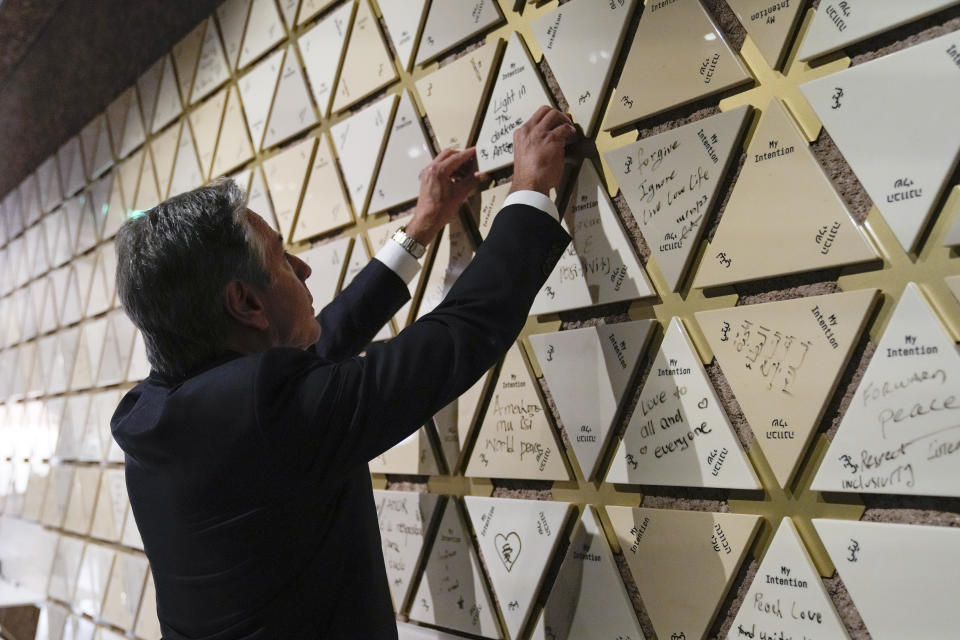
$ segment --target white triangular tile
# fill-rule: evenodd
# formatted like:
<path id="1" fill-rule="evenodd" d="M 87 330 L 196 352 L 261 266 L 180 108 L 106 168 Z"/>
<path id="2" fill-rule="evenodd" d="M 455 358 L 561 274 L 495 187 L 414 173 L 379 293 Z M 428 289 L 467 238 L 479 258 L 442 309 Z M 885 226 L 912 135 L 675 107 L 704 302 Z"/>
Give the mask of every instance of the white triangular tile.
<path id="1" fill-rule="evenodd" d="M 674 317 L 668 326 L 622 441 L 615 455 L 611 469 L 606 478 L 608 482 L 632 484 L 757 489 L 761 488 L 755 473 L 745 455 L 686 330 L 678 318 Z"/>
<path id="2" fill-rule="evenodd" d="M 770 3 L 765 0 L 728 0 L 728 3 L 772 70 L 778 69 L 788 51 L 800 20 L 804 14 L 804 3 Z"/>
<path id="3" fill-rule="evenodd" d="M 658 638 L 685 638 L 689 640 L 703 640 L 740 568 L 760 524 L 760 516 L 738 514 L 607 506 L 606 510 L 645 607 Z"/>
<path id="4" fill-rule="evenodd" d="M 227 0 L 218 6 L 216 13 L 226 52 L 226 56 L 230 69 L 234 69 L 237 64 L 248 16 L 250 11 L 251 0 Z"/>
<path id="5" fill-rule="evenodd" d="M 110 313 L 107 317 L 107 324 L 104 342 L 104 348 L 97 377 L 97 386 L 107 386 L 124 382 L 127 378 L 127 369 L 129 365 L 136 331 L 135 327 L 123 311 L 118 309 Z"/>
<path id="6" fill-rule="evenodd" d="M 113 305 L 116 285 L 115 278 L 117 260 L 114 244 L 110 242 L 102 245 L 99 250 L 94 268 L 88 301 L 86 307 L 86 312 L 88 316 L 96 315 L 110 309 Z"/>
<path id="7" fill-rule="evenodd" d="M 291 236 L 295 219 L 312 157 L 317 144 L 317 138 L 309 138 L 292 145 L 263 163 L 263 168 L 275 214 L 280 226 L 281 231 L 286 238 Z"/>
<path id="8" fill-rule="evenodd" d="M 355 211 L 358 215 L 363 211 L 368 199 L 375 171 L 384 143 L 384 138 L 398 99 L 397 95 L 388 95 L 334 125 L 330 131 L 343 175 Z"/>
<path id="9" fill-rule="evenodd" d="M 100 240 L 100 233 L 101 223 L 106 213 L 109 209 L 109 191 L 112 185 L 108 176 L 92 184 L 84 194 L 79 207 L 79 213 L 78 226 L 76 230 L 76 240 L 75 253 L 79 255 L 85 253 L 96 246 Z"/>
<path id="10" fill-rule="evenodd" d="M 588 160 L 583 162 L 563 217 L 563 225 L 573 238 L 533 303 L 530 313 L 536 315 L 607 303 L 648 297 L 654 293 L 643 266 L 625 233 L 610 201 L 605 187 L 592 163 Z"/>
<path id="11" fill-rule="evenodd" d="M 211 177 L 217 177 L 228 173 L 253 158 L 254 154 L 243 113 L 243 109 L 237 89 L 229 86 L 227 102 L 224 112 L 211 173 Z"/>
<path id="12" fill-rule="evenodd" d="M 477 553 L 459 512 L 455 499 L 447 500 L 417 591 L 413 599 L 409 615 L 410 619 L 441 627 L 474 634 L 486 638 L 497 639 L 505 637 L 499 631 L 495 613 Z"/>
<path id="13" fill-rule="evenodd" d="M 827 2 L 820 5 L 805 35 L 797 55 L 797 60 L 807 60 L 818 57 L 921 18 L 940 10 L 960 3 L 956 0 L 913 0 L 906 2 L 895 0 L 846 0 L 842 3 Z"/>
<path id="14" fill-rule="evenodd" d="M 49 373 L 48 393 L 54 394 L 66 391 L 70 382 L 78 347 L 80 330 L 78 325 L 58 332 L 58 345 L 56 357 Z"/>
<path id="15" fill-rule="evenodd" d="M 165 56 L 165 62 L 163 66 L 163 72 L 153 122 L 150 129 L 152 133 L 156 133 L 176 119 L 182 112 L 181 98 L 174 69 L 174 64 L 171 56 Z"/>
<path id="16" fill-rule="evenodd" d="M 49 278 L 45 278 L 37 282 L 41 283 L 40 287 L 39 298 L 35 299 L 38 304 L 38 333 L 45 334 L 54 330 L 58 327 L 57 304 L 52 283 Z"/>
<path id="17" fill-rule="evenodd" d="M 229 89 L 225 88 L 192 111 L 188 117 L 197 147 L 202 175 L 205 180 L 209 177 L 214 158 L 217 141 Z M 245 142 L 245 132 L 243 132 Z"/>
<path id="18" fill-rule="evenodd" d="M 149 361 L 143 336 L 141 332 L 137 331 L 135 336 L 133 349 L 127 375 L 127 382 L 138 382 L 146 379 L 150 372 L 151 368 Z"/>
<path id="19" fill-rule="evenodd" d="M 98 116 L 102 123 L 97 140 L 90 172 L 92 178 L 96 178 L 105 173 L 113 164 L 113 157 L 110 142 L 110 136 L 105 116 Z"/>
<path id="20" fill-rule="evenodd" d="M 583 640 L 606 640 L 613 638 L 624 640 L 644 640 L 644 636 L 604 533 L 592 509 L 587 507 L 572 533 L 566 554 L 543 610 L 531 635 L 531 640 L 549 640 L 561 638 Z"/>
<path id="21" fill-rule="evenodd" d="M 242 78 L 238 81 L 238 85 L 247 121 L 255 149 L 259 149 L 263 139 L 270 108 L 282 65 L 284 53 L 282 49 L 275 52 L 261 62 Z"/>
<path id="22" fill-rule="evenodd" d="M 246 66 L 283 39 L 285 35 L 283 25 L 274 0 L 253 0 L 241 49 L 238 68 L 242 68 Z"/>
<path id="23" fill-rule="evenodd" d="M 297 21 L 298 25 L 306 23 L 335 2 L 337 0 L 303 0 Z"/>
<path id="24" fill-rule="evenodd" d="M 517 34 L 513 33 L 508 41 L 476 143 L 478 168 L 482 171 L 492 171 L 513 163 L 513 132 L 520 127 L 543 105 L 553 106 L 553 101 L 523 43 Z M 461 11 L 466 7 L 458 6 Z"/>
<path id="25" fill-rule="evenodd" d="M 182 123 L 177 123 L 152 138 L 149 144 L 154 168 L 156 172 L 159 185 L 159 194 L 162 199 L 168 192 L 178 150 L 178 143 L 182 128 Z"/>
<path id="26" fill-rule="evenodd" d="M 42 524 L 57 528 L 61 527 L 65 516 L 72 486 L 75 467 L 71 465 L 58 465 L 51 465 L 50 475 L 48 479 L 48 486 L 43 507 Z"/>
<path id="27" fill-rule="evenodd" d="M 42 216 L 39 198 L 39 186 L 36 173 L 31 173 L 20 185 L 20 195 L 22 203 L 24 226 L 29 227 L 39 220 Z M 68 182 L 69 172 L 69 164 L 74 156 L 68 152 L 70 148 L 65 144 L 58 152 L 58 162 L 61 166 L 61 186 L 65 189 Z"/>
<path id="28" fill-rule="evenodd" d="M 86 173 L 84 165 L 84 160 L 80 143 L 79 137 L 76 136 L 69 139 L 60 150 L 60 158 L 61 178 L 63 182 L 63 192 L 65 197 L 72 196 L 82 189 L 86 183 Z M 69 155 L 70 159 L 68 165 L 63 162 L 64 154 Z"/>
<path id="29" fill-rule="evenodd" d="M 705 252 L 694 280 L 694 287 L 709 287 L 871 261 L 877 258 L 876 251 L 849 211 L 812 153 L 806 139 L 780 101 L 774 97 L 764 111 L 748 146 L 746 160 L 726 204 L 717 229 Z"/>
<path id="30" fill-rule="evenodd" d="M 766 552 L 727 636 L 728 640 L 747 637 L 759 633 L 771 638 L 779 636 L 795 638 L 814 637 L 826 640 L 847 640 L 849 636 L 791 519 L 784 517 Z"/>
<path id="31" fill-rule="evenodd" d="M 503 48 L 503 40 L 496 43 L 487 43 L 416 81 L 417 90 L 434 135 L 440 149 L 451 148 L 458 150 L 468 147 L 473 141 L 478 130 L 481 114 L 480 109 L 495 77 L 494 71 L 497 67 L 497 59 Z"/>
<path id="32" fill-rule="evenodd" d="M 447 468 L 450 473 L 458 472 L 460 459 L 469 436 L 470 430 L 477 416 L 479 406 L 488 376 L 484 374 L 471 387 L 458 398 L 435 414 L 434 419 L 440 441 L 441 451 L 446 463 Z"/>
<path id="33" fill-rule="evenodd" d="M 929 219 L 960 157 L 960 126 L 951 118 L 960 108 L 960 83 L 955 82 L 960 58 L 960 34 L 952 33 L 805 84 L 801 90 L 904 249 L 908 251 L 915 249 L 921 232 Z"/>
<path id="34" fill-rule="evenodd" d="M 350 238 L 344 237 L 311 248 L 295 255 L 311 268 L 312 272 L 306 282 L 308 288 L 313 298 L 314 311 L 318 312 L 333 300 L 348 254 Z"/>
<path id="35" fill-rule="evenodd" d="M 101 460 L 111 462 L 124 462 L 122 457 L 111 456 L 116 445 L 111 433 L 110 422 L 124 392 L 114 389 L 94 392 L 91 397 L 90 406 L 87 416 L 82 448 L 89 451 L 90 455 L 85 457 L 94 460 Z"/>
<path id="36" fill-rule="evenodd" d="M 33 522 L 37 522 L 41 519 L 44 498 L 49 476 L 49 465 L 37 462 L 27 465 L 28 473 L 27 485 L 23 497 L 23 506 L 20 515 L 21 519 Z"/>
<path id="37" fill-rule="evenodd" d="M 68 603 L 72 602 L 84 549 L 84 540 L 68 536 L 60 536 L 57 547 L 51 572 L 50 582 L 48 586 L 48 596 Z"/>
<path id="38" fill-rule="evenodd" d="M 414 572 L 420 563 L 428 526 L 432 519 L 439 498 L 438 494 L 401 491 L 373 490 L 378 519 L 382 548 L 388 580 L 395 611 L 400 612 L 414 578 Z"/>
<path id="39" fill-rule="evenodd" d="M 314 97 L 322 115 L 328 114 L 334 81 L 343 55 L 344 45 L 356 4 L 349 2 L 343 4 L 301 35 L 297 41 Z"/>
<path id="40" fill-rule="evenodd" d="M 264 148 L 271 147 L 316 124 L 317 119 L 294 47 L 288 46 L 267 127 L 263 144 Z"/>
<path id="41" fill-rule="evenodd" d="M 952 595 L 960 589 L 960 582 L 955 568 L 960 560 L 960 532 L 955 528 L 841 520 L 813 519 L 813 523 L 871 637 L 877 640 L 898 640 L 902 638 L 948 638 L 954 636 L 960 622 L 960 612 Z"/>
<path id="42" fill-rule="evenodd" d="M 79 340 L 76 360 L 73 371 L 70 388 L 72 390 L 85 389 L 94 386 L 106 336 L 106 316 L 87 321 L 81 325 L 81 331 Z"/>
<path id="43" fill-rule="evenodd" d="M 642 15 L 624 64 L 614 98 L 611 102 L 603 125 L 605 129 L 621 128 L 639 120 L 749 82 L 752 78 L 737 56 L 730 48 L 723 35 L 699 0 L 685 0 L 681 2 L 653 3 L 647 6 Z"/>
<path id="44" fill-rule="evenodd" d="M 563 5 L 536 18 L 531 25 L 534 35 L 569 106 L 569 111 L 586 132 L 593 132 L 597 119 L 605 106 L 606 90 L 635 6 L 635 1 L 599 3 L 588 0 L 578 0 Z"/>
<path id="45" fill-rule="evenodd" d="M 90 397 L 88 393 L 80 393 L 67 396 L 61 421 L 59 437 L 55 451 L 57 457 L 68 460 L 79 459 L 84 433 L 84 429 L 89 406 Z"/>
<path id="46" fill-rule="evenodd" d="M 612 171 L 657 265 L 673 292 L 677 290 L 689 267 L 710 215 L 717 202 L 716 195 L 725 181 L 726 174 L 741 152 L 740 141 L 749 120 L 749 107 L 740 107 L 647 138 L 606 153 L 604 157 Z"/>
<path id="47" fill-rule="evenodd" d="M 474 254 L 474 249 L 468 233 L 459 219 L 454 219 L 442 231 L 430 272 L 427 277 L 417 314 L 418 319 L 434 310 L 444 299 L 457 280 L 470 263 Z"/>
<path id="48" fill-rule="evenodd" d="M 116 156 L 123 158 L 127 156 L 135 149 L 141 145 L 145 138 L 145 131 L 138 104 L 137 91 L 135 87 L 131 87 L 129 96 L 126 102 L 127 111 L 122 121 L 123 125 L 120 146 Z"/>
<path id="49" fill-rule="evenodd" d="M 201 51 L 205 41 L 205 35 L 208 25 L 213 25 L 212 19 L 198 23 L 182 40 L 175 44 L 172 50 L 173 60 L 177 75 L 178 84 L 184 104 L 190 104 L 193 87 L 196 78 Z"/>
<path id="50" fill-rule="evenodd" d="M 129 629 L 133 627 L 140 602 L 146 576 L 150 568 L 146 557 L 141 554 L 135 554 L 124 552 L 118 552 L 112 568 L 108 585 L 104 597 L 101 615 L 102 619 L 111 624 L 124 629 Z M 117 636 L 119 640 L 124 636 Z"/>
<path id="51" fill-rule="evenodd" d="M 143 543 L 131 508 L 125 517 L 124 532 L 121 541 L 122 545 L 138 549 L 143 550 Z"/>
<path id="52" fill-rule="evenodd" d="M 532 612 L 532 607 L 563 530 L 570 503 L 563 502 L 466 496 L 464 500 L 475 532 L 480 552 L 484 559 L 510 638 L 517 638 L 525 622 Z"/>
<path id="53" fill-rule="evenodd" d="M 343 64 L 333 99 L 332 111 L 339 112 L 350 107 L 398 78 L 394 62 L 384 40 L 376 17 L 368 0 L 360 0 L 343 57 Z"/>
<path id="54" fill-rule="evenodd" d="M 152 156 L 148 153 L 144 153 L 143 165 L 138 183 L 137 191 L 137 195 L 133 202 L 132 210 L 143 212 L 148 210 L 160 203 L 163 199 L 157 181 L 154 163 Z"/>
<path id="55" fill-rule="evenodd" d="M 427 432 L 428 426 L 423 426 L 389 449 L 369 460 L 368 466 L 371 473 L 414 475 L 436 475 L 441 472 Z"/>
<path id="56" fill-rule="evenodd" d="M 85 547 L 83 558 L 77 578 L 77 584 L 73 599 L 73 603 L 80 612 L 92 616 L 99 616 L 115 554 L 112 549 L 96 544 L 88 543 Z"/>
<path id="57" fill-rule="evenodd" d="M 205 181 L 204 173 L 199 163 L 196 150 L 190 128 L 184 124 L 179 140 L 176 159 L 173 170 L 168 197 L 185 193 L 202 185 Z"/>
<path id="58" fill-rule="evenodd" d="M 159 622 L 157 618 L 156 595 L 155 588 L 151 572 L 148 571 L 146 585 L 144 589 L 140 610 L 135 628 L 135 633 L 138 638 L 143 638 L 147 640 L 161 640 L 161 630 Z"/>
<path id="59" fill-rule="evenodd" d="M 248 194 L 248 208 L 261 216 L 273 230 L 279 231 L 279 227 L 277 221 L 267 188 L 267 184 L 263 176 L 263 171 L 259 168 L 255 168 L 253 172 Z"/>
<path id="60" fill-rule="evenodd" d="M 388 33 L 401 64 L 405 69 L 409 69 L 413 61 L 414 46 L 420 27 L 423 23 L 427 4 L 426 0 L 378 0 L 379 8 Z"/>
<path id="61" fill-rule="evenodd" d="M 404 92 L 393 121 L 369 205 L 369 212 L 373 213 L 389 209 L 416 199 L 419 191 L 419 174 L 429 163 L 433 156 L 417 111 L 409 94 Z"/>
<path id="62" fill-rule="evenodd" d="M 134 99 L 133 89 L 132 85 L 118 95 L 108 106 L 105 112 L 107 123 L 108 136 L 110 139 L 112 153 L 118 158 L 122 158 L 121 152 L 122 144 L 122 137 L 125 127 L 125 121 L 129 108 L 130 99 Z"/>
<path id="63" fill-rule="evenodd" d="M 456 0 L 433 0 L 424 27 L 416 57 L 417 65 L 423 64 L 441 55 L 452 48 L 502 21 L 502 17 L 496 3 L 492 0 L 478 0 L 470 5 Z"/>
<path id="64" fill-rule="evenodd" d="M 160 84 L 162 77 L 166 56 L 161 56 L 137 81 L 138 95 L 140 102 L 141 111 L 146 129 L 151 130 L 159 93 Z"/>
<path id="65" fill-rule="evenodd" d="M 479 428 L 479 432 L 466 472 L 466 476 L 550 480 L 566 480 L 570 477 L 564 463 L 562 449 L 545 412 L 536 388 L 536 382 L 530 374 L 519 347 L 515 344 L 508 350 L 493 389 L 493 394 Z"/>
<path id="66" fill-rule="evenodd" d="M 326 135 L 322 135 L 312 162 L 299 215 L 291 233 L 291 241 L 295 242 L 348 225 L 353 222 L 349 201 L 338 171 L 329 140 Z"/>
<path id="67" fill-rule="evenodd" d="M 597 473 L 601 455 L 605 451 L 627 387 L 636 374 L 654 325 L 650 319 L 534 335 L 529 337 L 532 348 L 582 471 L 587 478 L 592 478 Z"/>
<path id="68" fill-rule="evenodd" d="M 297 13 L 301 0 L 279 0 L 279 5 L 283 19 L 288 28 L 292 29 L 296 22 Z"/>
<path id="69" fill-rule="evenodd" d="M 199 56 L 196 75 L 190 95 L 190 103 L 192 104 L 204 98 L 229 79 L 230 70 L 221 45 L 220 40 L 212 15 L 207 22 L 207 26 Z"/>
<path id="70" fill-rule="evenodd" d="M 960 374 L 960 353 L 916 283 L 908 283 L 867 367 L 854 397 L 826 454 L 812 485 L 815 490 L 845 492 L 951 496 L 960 496 L 960 469 L 953 461 L 953 454 L 959 450 L 954 430 L 960 427 L 957 414 L 960 407 L 954 396 Z"/>
<path id="71" fill-rule="evenodd" d="M 756 440 L 780 485 L 787 486 L 816 430 L 827 404 L 836 392 L 835 385 L 841 376 L 866 324 L 877 297 L 876 288 L 848 292 L 778 301 L 695 313 L 696 319 L 754 433 Z"/>
<path id="72" fill-rule="evenodd" d="M 103 114 L 101 113 L 89 121 L 81 130 L 79 135 L 83 164 L 86 170 L 86 179 L 89 180 L 96 176 L 93 172 L 98 141 L 103 123 Z"/>
<path id="73" fill-rule="evenodd" d="M 123 469 L 108 469 L 103 472 L 103 476 L 100 485 L 90 535 L 111 542 L 118 542 L 122 534 L 124 519 L 129 503 L 125 480 L 125 473 Z"/>
<path id="74" fill-rule="evenodd" d="M 87 535 L 91 525 L 96 498 L 99 487 L 101 472 L 100 468 L 95 466 L 79 466 L 76 470 L 71 491 L 63 526 L 65 530 L 82 535 Z"/>
<path id="75" fill-rule="evenodd" d="M 37 168 L 37 174 L 40 187 L 40 199 L 41 209 L 46 213 L 48 213 L 60 205 L 63 199 L 62 189 L 57 160 L 57 155 L 53 154 Z"/>

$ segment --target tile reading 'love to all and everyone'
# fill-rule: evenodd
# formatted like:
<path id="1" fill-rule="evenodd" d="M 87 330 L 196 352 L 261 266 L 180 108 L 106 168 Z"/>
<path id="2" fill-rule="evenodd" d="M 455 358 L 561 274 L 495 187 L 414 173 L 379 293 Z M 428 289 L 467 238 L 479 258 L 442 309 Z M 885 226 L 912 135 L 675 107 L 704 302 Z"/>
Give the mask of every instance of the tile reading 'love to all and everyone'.
<path id="1" fill-rule="evenodd" d="M 960 33 L 955 32 L 804 84 L 801 90 L 905 251 L 913 250 L 960 158 L 960 125 L 954 117 L 960 108 Z"/>
<path id="2" fill-rule="evenodd" d="M 877 640 L 901 640 L 905 638 L 949 638 L 955 636 L 960 622 L 960 610 L 957 606 L 955 595 L 960 589 L 960 574 L 956 571 L 960 558 L 960 531 L 946 526 L 922 526 L 888 523 L 814 519 L 813 523 L 871 637 Z"/>
<path id="3" fill-rule="evenodd" d="M 820 4 L 801 44 L 797 57 L 800 61 L 813 59 L 928 15 L 940 10 L 960 3 L 956 0 L 913 0 L 906 2 L 899 0 L 829 0 Z"/>
<path id="4" fill-rule="evenodd" d="M 764 637 L 769 638 L 816 638 L 820 640 L 847 640 L 849 636 L 791 519 L 785 516 L 781 522 L 767 550 L 727 635 L 727 640 Z"/>
<path id="5" fill-rule="evenodd" d="M 960 448 L 960 403 L 956 392 L 960 378 L 960 353 L 916 283 L 908 283 L 867 367 L 853 400 L 842 418 L 837 432 L 813 481 L 812 488 L 822 491 L 950 496 L 960 496 L 960 468 L 955 460 Z"/>
<path id="6" fill-rule="evenodd" d="M 804 14 L 804 2 L 769 2 L 769 0 L 726 0 L 733 10 L 771 69 L 778 69 L 783 61 L 801 18 Z"/>
<path id="7" fill-rule="evenodd" d="M 558 439 L 548 419 L 533 379 L 518 345 L 514 344 L 507 352 L 485 414 L 479 428 L 479 433 L 465 474 L 470 477 L 484 477 L 552 480 L 568 480 L 569 476 Z"/>
<path id="8" fill-rule="evenodd" d="M 600 3 L 589 0 L 578 0 L 564 4 L 534 19 L 531 24 L 532 31 L 569 106 L 569 111 L 587 134 L 593 132 L 607 95 L 607 87 L 635 6 L 635 1 Z"/>
<path id="9" fill-rule="evenodd" d="M 645 118 L 750 81 L 751 77 L 699 0 L 651 1 L 646 4 L 603 125 L 604 129 L 618 129 Z"/>
<path id="10" fill-rule="evenodd" d="M 581 519 L 575 526 L 562 565 L 531 636 L 531 640 L 550 640 L 561 638 L 584 640 L 607 640 L 613 638 L 636 640 L 644 640 L 644 636 L 603 531 L 591 507 L 586 507 Z"/>
<path id="11" fill-rule="evenodd" d="M 601 456 L 606 449 L 614 424 L 618 417 L 625 391 L 635 376 L 655 324 L 652 320 L 635 321 L 542 334 L 531 335 L 529 340 L 573 449 L 585 477 L 592 478 L 597 474 Z"/>
<path id="12" fill-rule="evenodd" d="M 728 170 L 741 153 L 740 141 L 749 121 L 750 109 L 744 106 L 646 138 L 606 153 L 604 157 L 611 169 L 657 265 L 673 292 L 677 290 L 686 273 L 716 201 L 715 197 L 724 181 Z"/>
<path id="13" fill-rule="evenodd" d="M 746 160 L 730 195 L 715 233 L 705 252 L 693 283 L 695 287 L 714 287 L 733 283 L 869 261 L 877 258 L 876 252 L 811 152 L 805 138 L 781 102 L 774 97 L 764 111 L 748 146 Z"/>
<path id="14" fill-rule="evenodd" d="M 480 123 L 481 108 L 496 76 L 493 72 L 497 67 L 497 60 L 503 49 L 503 41 L 499 39 L 497 43 L 486 43 L 434 72 L 419 79 L 415 85 L 439 149 L 451 148 L 458 151 L 469 146 L 473 141 Z"/>
<path id="15" fill-rule="evenodd" d="M 478 167 L 480 171 L 492 171 L 510 165 L 513 161 L 513 132 L 519 128 L 543 105 L 553 106 L 553 102 L 524 44 L 514 32 L 510 37 L 500 66 L 476 143 Z"/>
<path id="16" fill-rule="evenodd" d="M 679 318 L 674 317 L 667 328 L 641 392 L 639 400 L 606 478 L 608 482 L 630 484 L 760 489 L 760 484 L 720 403 L 687 332 Z"/>
<path id="17" fill-rule="evenodd" d="M 452 498 L 447 500 L 419 585 L 412 602 L 409 614 L 411 620 L 474 634 L 485 638 L 498 639 L 502 637 L 477 553 L 457 506 L 456 500 Z"/>
<path id="18" fill-rule="evenodd" d="M 565 502 L 465 496 L 464 500 L 476 535 L 479 548 L 490 576 L 493 590 L 497 597 L 510 639 L 517 638 L 532 610 L 544 573 L 550 562 L 562 532 L 570 504 Z"/>
<path id="19" fill-rule="evenodd" d="M 595 305 L 644 298 L 653 295 L 653 290 L 645 271 L 613 208 L 605 187 L 592 162 L 585 160 L 582 164 L 563 216 L 563 226 L 573 238 L 534 301 L 530 311 L 531 315 L 552 313 Z"/>
<path id="20" fill-rule="evenodd" d="M 427 532 L 426 530 L 431 521 L 439 499 L 438 494 L 402 491 L 373 490 L 378 520 L 383 554 L 388 581 L 395 611 L 401 611 L 414 577 L 414 572 L 420 564 Z"/>
<path id="21" fill-rule="evenodd" d="M 700 312 L 695 316 L 747 420 L 764 455 L 780 485 L 787 486 L 816 430 L 826 406 L 836 391 L 835 387 L 859 339 L 878 296 L 876 288 Z"/>
<path id="22" fill-rule="evenodd" d="M 645 607 L 658 638 L 684 638 L 688 640 L 703 640 L 750 547 L 760 523 L 760 516 L 736 514 L 608 506 L 606 510 Z"/>

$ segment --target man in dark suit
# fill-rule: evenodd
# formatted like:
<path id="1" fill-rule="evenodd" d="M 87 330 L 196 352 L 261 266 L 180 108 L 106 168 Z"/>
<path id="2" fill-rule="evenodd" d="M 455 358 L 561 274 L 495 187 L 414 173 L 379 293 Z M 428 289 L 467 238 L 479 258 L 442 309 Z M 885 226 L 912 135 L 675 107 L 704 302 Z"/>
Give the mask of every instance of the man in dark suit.
<path id="1" fill-rule="evenodd" d="M 569 241 L 546 194 L 560 182 L 566 139 L 575 132 L 567 116 L 544 106 L 516 133 L 513 189 L 485 241 L 442 304 L 388 342 L 368 346 L 369 340 L 409 297 L 406 283 L 418 269 L 417 257 L 485 176 L 473 173 L 473 150 L 441 153 L 422 175 L 417 209 L 409 225 L 315 319 L 306 285 L 310 267 L 283 249 L 282 240 L 245 203 L 241 191 L 228 180 L 173 198 L 127 223 L 118 235 L 118 290 L 126 312 L 143 333 L 152 367 L 150 377 L 126 394 L 112 420 L 113 435 L 126 454 L 126 485 L 156 585 L 158 615 L 165 639 L 396 638 L 367 461 L 405 438 L 467 389 L 505 353 L 520 332 L 533 299 Z"/>

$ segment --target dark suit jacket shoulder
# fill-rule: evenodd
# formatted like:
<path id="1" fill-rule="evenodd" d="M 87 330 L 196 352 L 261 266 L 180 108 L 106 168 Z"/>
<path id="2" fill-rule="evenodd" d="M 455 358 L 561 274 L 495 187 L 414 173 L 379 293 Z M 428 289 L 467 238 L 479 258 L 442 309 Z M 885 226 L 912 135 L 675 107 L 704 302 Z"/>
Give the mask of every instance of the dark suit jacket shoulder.
<path id="1" fill-rule="evenodd" d="M 366 462 L 402 440 L 472 385 L 510 347 L 524 324 L 532 300 L 570 239 L 549 215 L 523 204 L 504 208 L 473 260 L 438 307 L 385 344 L 367 343 L 410 295 L 398 276 L 374 259 L 318 317 L 322 337 L 310 351 L 276 348 L 252 355 L 227 354 L 184 380 L 167 380 L 155 374 L 126 394 L 112 421 L 113 435 L 126 453 L 127 488 L 156 583 L 159 618 L 166 638 L 394 638 L 396 634 Z"/>

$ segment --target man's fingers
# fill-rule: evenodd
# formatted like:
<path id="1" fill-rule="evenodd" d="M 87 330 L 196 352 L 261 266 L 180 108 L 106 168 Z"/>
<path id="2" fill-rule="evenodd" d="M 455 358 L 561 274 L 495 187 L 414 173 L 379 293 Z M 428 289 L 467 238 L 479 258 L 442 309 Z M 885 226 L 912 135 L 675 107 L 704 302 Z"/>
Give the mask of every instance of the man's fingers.
<path id="1" fill-rule="evenodd" d="M 526 122 L 524 126 L 529 125 L 531 128 L 536 126 L 546 115 L 555 110 L 548 105 L 541 105 Z"/>
<path id="2" fill-rule="evenodd" d="M 539 122 L 538 129 L 539 129 L 546 133 L 562 126 L 567 126 L 572 127 L 572 121 L 567 115 L 557 110 L 552 110 Z"/>
<path id="3" fill-rule="evenodd" d="M 473 147 L 458 152 L 454 152 L 447 157 L 441 159 L 439 155 L 435 163 L 437 164 L 440 175 L 450 177 L 458 170 L 467 163 L 473 161 L 477 150 Z"/>

